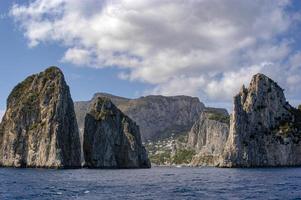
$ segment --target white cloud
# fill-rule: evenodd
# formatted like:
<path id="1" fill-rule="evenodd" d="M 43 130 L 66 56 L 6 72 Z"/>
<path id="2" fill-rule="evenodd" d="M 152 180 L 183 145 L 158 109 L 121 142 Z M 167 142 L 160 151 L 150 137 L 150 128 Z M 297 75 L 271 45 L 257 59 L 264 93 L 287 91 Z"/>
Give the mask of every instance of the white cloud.
<path id="1" fill-rule="evenodd" d="M 291 58 L 293 40 L 283 36 L 299 18 L 294 14 L 288 13 L 285 8 L 292 1 L 286 0 L 231 0 L 227 1 L 221 0 L 138 0 L 92 0 L 88 1 L 76 0 L 35 0 L 26 5 L 15 4 L 11 10 L 11 15 L 24 31 L 30 46 L 34 47 L 42 42 L 53 41 L 59 42 L 68 48 L 62 59 L 65 62 L 99 68 L 108 67 L 117 67 L 121 70 L 119 77 L 124 79 L 141 81 L 153 84 L 154 88 L 145 92 L 170 95 L 179 94 L 197 95 L 203 98 L 207 97 L 213 101 L 220 99 L 229 100 L 242 83 L 249 81 L 253 73 L 264 72 L 280 81 L 286 87 L 293 87 L 300 82 L 291 76 L 297 72 L 282 66 L 293 68 L 299 67 L 300 55 Z M 265 63 L 272 63 L 267 68 Z"/>
<path id="2" fill-rule="evenodd" d="M 252 66 L 247 68 L 242 68 L 236 72 L 231 72 L 233 71 L 223 73 L 220 75 L 213 74 L 212 76 L 187 77 L 182 75 L 166 82 L 156 87 L 150 91 L 145 91 L 148 93 L 160 94 L 169 95 L 176 95 L 185 94 L 195 96 L 197 96 L 203 93 L 203 96 L 210 100 L 218 99 L 222 102 L 229 100 L 231 100 L 234 93 L 232 92 L 237 91 L 241 88 L 242 84 L 248 85 L 250 81 L 252 75 L 264 71 L 268 68 L 274 64 L 270 63 L 261 63 L 261 65 Z"/>
<path id="3" fill-rule="evenodd" d="M 71 48 L 67 50 L 63 58 L 62 59 L 63 62 L 70 62 L 76 65 L 82 65 L 91 64 L 90 57 L 90 52 L 88 50 L 75 48 Z"/>
<path id="4" fill-rule="evenodd" d="M 173 95 L 182 95 L 184 94 L 194 96 L 198 96 L 200 92 L 201 92 L 199 88 L 205 84 L 205 80 L 202 76 L 198 77 L 194 77 L 178 76 L 180 77 L 175 77 L 172 79 L 166 82 L 159 85 L 150 91 L 146 91 L 146 94 L 150 93 L 155 94 L 162 94 L 170 96 Z"/>
<path id="5" fill-rule="evenodd" d="M 264 67 L 268 64 L 264 63 L 260 64 L 262 65 L 256 66 L 252 66 L 248 68 L 241 68 L 239 71 L 235 72 L 228 72 L 224 73 L 222 78 L 219 80 L 215 80 L 213 79 L 212 81 L 208 80 L 208 83 L 205 89 L 206 93 L 211 97 L 213 98 L 217 98 L 221 100 L 228 100 L 232 99 L 233 93 L 234 91 L 238 91 L 241 88 L 242 84 L 248 85 L 250 81 L 251 77 L 250 75 L 253 75 L 262 71 Z"/>
<path id="6" fill-rule="evenodd" d="M 301 68 L 301 52 L 298 52 L 294 54 L 290 57 L 289 61 L 292 68 L 293 69 Z"/>

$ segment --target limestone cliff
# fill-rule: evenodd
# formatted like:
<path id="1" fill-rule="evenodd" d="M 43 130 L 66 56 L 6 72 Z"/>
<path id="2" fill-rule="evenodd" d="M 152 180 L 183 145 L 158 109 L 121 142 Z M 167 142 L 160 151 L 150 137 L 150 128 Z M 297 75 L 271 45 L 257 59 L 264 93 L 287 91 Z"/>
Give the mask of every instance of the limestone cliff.
<path id="1" fill-rule="evenodd" d="M 150 168 L 150 163 L 146 150 L 142 144 L 139 128 L 132 120 L 121 112 L 108 98 L 102 97 L 97 97 L 92 103 L 89 111 L 85 118 L 85 123 L 83 148 L 85 160 L 85 166 L 91 168 Z"/>
<path id="2" fill-rule="evenodd" d="M 64 76 L 60 70 L 54 66 L 41 73 L 29 77 L 15 87 L 9 96 L 7 102 L 7 110 L 0 125 L 0 166 L 25 167 L 67 168 L 80 167 L 80 146 L 78 129 L 74 109 L 73 102 L 70 95 L 69 88 L 64 80 Z"/>
<path id="3" fill-rule="evenodd" d="M 75 109 L 80 130 L 84 130 L 84 119 L 85 115 L 88 111 L 89 105 L 98 97 L 107 97 L 124 113 L 132 119 L 140 126 L 142 141 L 149 141 L 147 140 L 155 141 L 170 137 L 172 134 L 177 135 L 188 132 L 196 120 L 198 119 L 199 115 L 204 108 L 204 104 L 200 102 L 198 98 L 183 96 L 166 97 L 164 96 L 151 96 L 141 97 L 137 99 L 129 99 L 108 94 L 102 93 L 98 93 L 93 97 L 92 101 L 86 102 L 75 102 Z"/>
<path id="4" fill-rule="evenodd" d="M 274 81 L 262 74 L 258 74 L 253 77 L 248 88 L 242 87 L 241 91 L 234 98 L 234 108 L 230 125 L 230 132 L 220 165 L 222 167 L 259 167 L 282 166 L 292 166 L 301 165 L 301 116 L 300 111 L 292 107 L 286 100 L 282 89 Z"/>
<path id="5" fill-rule="evenodd" d="M 229 116 L 227 111 L 223 109 L 217 110 L 219 109 L 206 109 L 200 116 L 200 118 L 196 121 L 188 135 L 188 146 L 194 149 L 198 153 L 193 158 L 191 162 L 191 166 L 214 166 L 218 165 L 220 157 L 222 153 L 229 134 Z"/>

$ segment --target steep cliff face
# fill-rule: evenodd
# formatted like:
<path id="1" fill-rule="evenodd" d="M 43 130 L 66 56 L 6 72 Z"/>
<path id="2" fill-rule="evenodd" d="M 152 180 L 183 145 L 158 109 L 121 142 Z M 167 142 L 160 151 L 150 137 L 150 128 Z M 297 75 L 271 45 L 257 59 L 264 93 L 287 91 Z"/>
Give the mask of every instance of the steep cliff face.
<path id="1" fill-rule="evenodd" d="M 148 96 L 135 99 L 129 99 L 102 93 L 97 93 L 92 100 L 92 101 L 99 97 L 107 97 L 124 113 L 136 122 L 140 126 L 142 139 L 144 141 L 150 140 L 155 141 L 159 139 L 170 137 L 173 134 L 177 135 L 189 131 L 195 121 L 198 119 L 199 115 L 204 108 L 204 104 L 201 103 L 198 98 L 183 96 L 168 97 L 162 96 Z M 75 102 L 75 109 L 80 130 L 84 130 L 84 117 L 87 112 L 91 102 Z"/>
<path id="2" fill-rule="evenodd" d="M 150 168 L 150 163 L 146 150 L 142 144 L 139 128 L 130 118 L 125 115 L 107 98 L 101 97 L 97 97 L 92 103 L 88 113 L 85 118 L 84 143 L 83 150 L 84 148 L 85 166 L 91 168 Z"/>
<path id="3" fill-rule="evenodd" d="M 116 96 L 110 94 L 104 93 L 96 93 L 93 97 L 91 101 L 82 101 L 74 102 L 74 106 L 77 118 L 77 122 L 79 127 L 80 132 L 83 133 L 80 135 L 83 135 L 84 130 L 85 118 L 85 117 L 88 112 L 92 102 L 96 100 L 99 97 L 105 97 L 110 99 L 114 105 L 116 105 L 120 110 L 119 105 L 126 105 L 127 103 L 130 99 L 125 98 Z"/>
<path id="4" fill-rule="evenodd" d="M 286 100 L 282 89 L 274 81 L 262 74 L 256 74 L 253 78 L 248 88 L 243 87 L 238 95 L 234 96 L 234 109 L 231 120 L 230 127 L 230 132 L 221 162 L 219 166 L 226 167 L 256 167 L 279 166 L 290 166 L 301 165 L 301 145 L 300 141 L 301 135 L 300 111 L 292 107 Z"/>
<path id="5" fill-rule="evenodd" d="M 193 126 L 191 130 L 188 135 L 188 146 L 194 149 L 198 153 L 193 158 L 191 162 L 191 166 L 214 166 L 218 165 L 220 157 L 222 153 L 229 134 L 229 116 L 226 110 L 222 109 L 218 110 L 219 109 L 209 109 L 202 112 L 200 117 Z"/>
<path id="6" fill-rule="evenodd" d="M 52 67 L 39 74 L 33 75 L 17 85 L 10 94 L 7 101 L 7 110 L 0 125 L 0 166 L 25 167 L 67 168 L 80 167 L 80 146 L 78 129 L 74 109 L 73 102 L 70 95 L 69 88 L 66 83 L 62 73 L 57 67 Z"/>

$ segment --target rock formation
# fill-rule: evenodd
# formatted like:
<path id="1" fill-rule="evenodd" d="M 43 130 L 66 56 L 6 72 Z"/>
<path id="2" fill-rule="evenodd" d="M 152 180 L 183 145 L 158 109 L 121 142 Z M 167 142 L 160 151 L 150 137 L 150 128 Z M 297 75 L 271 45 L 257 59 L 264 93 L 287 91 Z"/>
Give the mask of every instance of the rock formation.
<path id="1" fill-rule="evenodd" d="M 150 162 L 148 158 L 146 150 L 142 144 L 139 128 L 132 120 L 121 112 L 108 98 L 102 97 L 98 97 L 93 100 L 88 113 L 85 118 L 84 141 L 83 150 L 84 148 L 85 166 L 89 168 L 150 168 Z"/>
<path id="2" fill-rule="evenodd" d="M 229 115 L 227 111 L 223 109 L 205 109 L 200 116 L 200 117 L 193 126 L 191 130 L 188 135 L 188 146 L 194 149 L 198 153 L 193 158 L 191 164 L 193 166 L 214 166 L 218 165 L 220 157 L 222 153 L 229 134 Z"/>
<path id="3" fill-rule="evenodd" d="M 80 130 L 84 130 L 84 119 L 87 112 L 88 112 L 89 106 L 97 97 L 107 97 L 124 113 L 132 119 L 140 126 L 142 141 L 146 141 L 150 140 L 155 141 L 170 137 L 172 134 L 177 135 L 189 132 L 194 122 L 198 119 L 199 115 L 204 108 L 204 104 L 200 102 L 198 98 L 183 96 L 166 97 L 164 96 L 151 96 L 141 97 L 137 99 L 129 99 L 108 94 L 102 93 L 97 93 L 90 102 L 75 102 L 75 109 Z"/>
<path id="4" fill-rule="evenodd" d="M 253 77 L 248 88 L 242 87 L 241 91 L 234 98 L 234 108 L 230 125 L 230 132 L 220 165 L 222 167 L 253 167 L 292 166 L 301 165 L 301 117 L 300 110 L 293 108 L 286 100 L 282 89 L 274 81 L 262 74 L 258 74 Z"/>
<path id="5" fill-rule="evenodd" d="M 54 66 L 41 73 L 29 77 L 15 87 L 9 96 L 7 102 L 7 110 L 0 125 L 0 166 L 23 167 L 67 168 L 75 168 L 81 166 L 80 159 L 80 145 L 78 129 L 74 109 L 73 102 L 70 95 L 69 88 L 64 80 L 64 76 L 60 70 Z"/>

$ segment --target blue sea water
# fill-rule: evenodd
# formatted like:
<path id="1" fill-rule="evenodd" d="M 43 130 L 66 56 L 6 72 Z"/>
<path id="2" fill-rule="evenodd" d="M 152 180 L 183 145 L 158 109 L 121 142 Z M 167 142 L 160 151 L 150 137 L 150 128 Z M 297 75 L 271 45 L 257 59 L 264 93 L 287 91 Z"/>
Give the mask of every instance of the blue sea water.
<path id="1" fill-rule="evenodd" d="M 187 199 L 191 200 L 196 199 L 301 199 L 301 168 L 278 168 L 256 169 L 230 169 L 208 168 L 179 168 L 155 167 L 151 169 L 131 170 L 90 170 L 86 169 L 72 170 L 27 169 L 0 168 L 0 200 L 13 199 L 35 199 L 39 200 L 44 199 L 81 199 L 85 200 L 94 199 L 162 199 L 164 200 Z"/>

